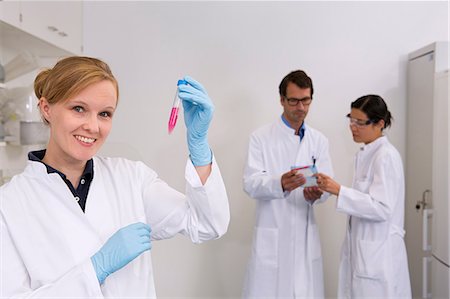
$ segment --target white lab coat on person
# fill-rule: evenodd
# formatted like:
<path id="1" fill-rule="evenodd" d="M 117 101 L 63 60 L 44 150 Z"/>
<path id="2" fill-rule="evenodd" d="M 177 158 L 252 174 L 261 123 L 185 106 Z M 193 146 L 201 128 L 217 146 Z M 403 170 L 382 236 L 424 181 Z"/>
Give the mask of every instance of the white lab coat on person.
<path id="1" fill-rule="evenodd" d="M 187 182 L 185 195 L 173 189 L 160 179 L 155 172 L 142 163 L 119 158 L 108 158 L 94 157 L 94 176 L 90 188 L 84 214 L 67 186 L 57 173 L 47 174 L 45 164 L 29 160 L 25 171 L 0 188 L 1 228 L 1 270 L 0 298 L 156 298 L 150 251 L 143 253 L 124 267 L 112 274 L 100 285 L 90 259 L 117 230 L 125 226 L 139 221 L 149 224 L 152 230 L 151 240 L 167 239 L 178 233 L 188 236 L 195 243 L 218 238 L 226 232 L 230 217 L 227 195 L 219 169 L 213 158 L 212 173 L 203 187 L 193 164 L 188 160 L 185 173 Z"/>
<path id="2" fill-rule="evenodd" d="M 355 172 L 352 188 L 341 186 L 337 202 L 337 210 L 349 215 L 346 237 L 342 248 L 339 275 L 339 283 L 338 298 L 411 298 L 411 290 L 406 251 L 404 240 L 404 209 L 405 203 L 403 166 L 401 158 L 398 152 L 384 135 L 361 148 L 355 159 Z"/>
<path id="3" fill-rule="evenodd" d="M 299 136 L 279 118 L 276 122 L 265 126 L 255 131 L 250 137 L 247 162 L 244 173 L 244 189 L 252 198 L 256 199 L 256 223 L 254 231 L 251 257 L 248 265 L 243 292 L 243 298 L 323 298 L 324 294 L 323 269 L 319 235 L 313 212 L 313 206 L 304 199 L 303 188 L 298 188 L 290 192 L 283 192 L 281 184 L 281 176 L 295 166 L 301 166 L 312 165 L 314 157 L 319 172 L 333 175 L 328 148 L 328 140 L 323 134 L 305 124 L 305 134 L 301 142 Z M 318 201 L 322 201 L 329 197 L 329 193 L 324 193 Z"/>

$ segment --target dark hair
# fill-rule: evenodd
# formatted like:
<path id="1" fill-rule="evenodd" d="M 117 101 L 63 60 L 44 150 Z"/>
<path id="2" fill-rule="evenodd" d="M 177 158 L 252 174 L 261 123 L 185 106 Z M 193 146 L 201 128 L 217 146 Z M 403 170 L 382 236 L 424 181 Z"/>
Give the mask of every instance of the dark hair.
<path id="1" fill-rule="evenodd" d="M 297 71 L 293 71 L 284 77 L 281 82 L 279 86 L 279 90 L 280 96 L 286 97 L 287 84 L 291 82 L 298 86 L 298 87 L 303 89 L 310 88 L 311 92 L 311 99 L 313 95 L 313 84 L 311 79 L 304 71 L 300 70 L 295 70 Z"/>
<path id="2" fill-rule="evenodd" d="M 383 129 L 391 126 L 391 122 L 393 119 L 389 110 L 388 109 L 386 104 L 382 97 L 378 95 L 366 95 L 359 98 L 351 103 L 351 108 L 358 109 L 365 113 L 372 122 L 376 123 L 381 120 L 384 120 L 384 127 Z"/>

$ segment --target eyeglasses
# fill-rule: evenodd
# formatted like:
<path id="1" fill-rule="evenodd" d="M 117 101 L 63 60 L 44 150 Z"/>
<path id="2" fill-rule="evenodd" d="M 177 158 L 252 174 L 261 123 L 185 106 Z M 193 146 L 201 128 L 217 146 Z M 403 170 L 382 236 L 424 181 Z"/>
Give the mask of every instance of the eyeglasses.
<path id="1" fill-rule="evenodd" d="M 370 120 L 364 120 L 353 118 L 349 115 L 351 114 L 347 114 L 346 116 L 349 120 L 349 124 L 351 125 L 355 125 L 357 127 L 363 127 L 368 125 L 372 123 L 374 123 L 374 121 L 369 119 Z"/>
<path id="2" fill-rule="evenodd" d="M 288 98 L 284 97 L 284 98 L 288 103 L 291 106 L 297 106 L 299 102 L 301 102 L 303 106 L 307 106 L 311 104 L 313 98 L 307 97 L 301 99 L 293 98 Z"/>

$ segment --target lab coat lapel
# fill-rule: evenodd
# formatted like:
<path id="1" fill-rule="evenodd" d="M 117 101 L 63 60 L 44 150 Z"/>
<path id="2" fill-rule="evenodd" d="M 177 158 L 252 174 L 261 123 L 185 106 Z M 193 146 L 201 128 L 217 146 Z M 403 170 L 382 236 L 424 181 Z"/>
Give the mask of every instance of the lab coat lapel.
<path id="1" fill-rule="evenodd" d="M 97 232 L 99 237 L 105 241 L 107 237 L 113 234 L 118 225 L 114 220 L 118 218 L 113 216 L 117 214 L 117 209 L 112 211 L 112 207 L 110 195 L 111 190 L 105 185 L 104 174 L 99 166 L 100 162 L 94 158 L 94 178 L 91 184 L 86 204 L 85 215 L 87 220 L 90 224 Z"/>
<path id="2" fill-rule="evenodd" d="M 68 187 L 62 180 L 57 173 L 49 175 L 50 185 L 57 189 L 57 193 L 61 195 L 59 202 L 62 204 L 60 213 L 55 213 L 54 216 L 61 232 L 67 236 L 66 241 L 70 243 L 69 247 L 77 262 L 81 262 L 82 260 L 96 252 L 101 245 L 100 239 L 96 231 L 87 220 L 85 215 L 76 201 Z M 49 206 L 48 209 L 50 210 L 53 208 Z"/>
<path id="3" fill-rule="evenodd" d="M 305 134 L 301 142 L 300 143 L 295 161 L 295 166 L 303 167 L 304 166 L 308 166 L 313 164 L 312 157 L 315 155 L 314 150 L 314 145 L 311 138 L 311 133 L 309 129 L 305 123 Z M 300 140 L 300 136 L 296 136 L 297 137 L 299 141 Z"/>

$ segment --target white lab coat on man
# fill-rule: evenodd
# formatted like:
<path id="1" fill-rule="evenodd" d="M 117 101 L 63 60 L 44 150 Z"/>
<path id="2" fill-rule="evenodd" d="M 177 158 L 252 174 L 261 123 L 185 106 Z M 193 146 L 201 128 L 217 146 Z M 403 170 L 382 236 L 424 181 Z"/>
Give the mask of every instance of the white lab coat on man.
<path id="1" fill-rule="evenodd" d="M 68 187 L 57 173 L 47 174 L 45 165 L 35 161 L 29 161 L 25 171 L 0 188 L 1 220 L 1 270 L 0 298 L 156 298 L 155 294 L 150 251 L 143 253 L 123 268 L 112 274 L 100 286 L 90 259 L 117 230 L 125 226 L 139 221 L 149 224 L 152 230 L 151 236 L 153 240 L 167 239 L 180 232 L 196 243 L 217 238 L 226 232 L 230 218 L 227 195 L 217 164 L 213 161 L 211 174 L 203 187 L 192 163 L 188 161 L 185 173 L 187 182 L 185 195 L 171 188 L 158 177 L 156 173 L 141 162 L 135 162 L 120 158 L 108 158 L 94 157 L 94 177 L 91 184 L 84 214 Z"/>
<path id="2" fill-rule="evenodd" d="M 301 142 L 299 136 L 279 118 L 276 122 L 265 126 L 255 131 L 250 138 L 247 162 L 244 173 L 244 189 L 252 198 L 256 199 L 256 223 L 254 231 L 252 252 L 247 270 L 243 294 L 243 298 L 320 298 L 324 296 L 322 259 L 318 229 L 314 219 L 313 206 L 305 200 L 302 187 L 290 192 L 283 192 L 281 184 L 281 176 L 290 170 L 292 166 L 303 166 L 312 165 L 315 158 L 318 171 L 333 176 L 332 169 L 328 148 L 328 139 L 317 130 L 305 125 L 305 134 Z M 329 196 L 325 192 L 319 200 L 323 201 Z"/>
<path id="3" fill-rule="evenodd" d="M 403 166 L 401 158 L 397 150 L 390 144 L 387 137 L 383 136 L 364 146 L 357 154 L 355 160 L 355 172 L 352 188 L 341 186 L 337 202 L 337 211 L 348 214 L 349 218 L 346 237 L 342 248 L 339 275 L 339 285 L 338 298 L 411 298 L 411 291 L 406 250 L 404 242 L 404 207 L 405 203 Z"/>

